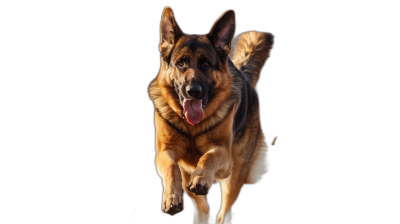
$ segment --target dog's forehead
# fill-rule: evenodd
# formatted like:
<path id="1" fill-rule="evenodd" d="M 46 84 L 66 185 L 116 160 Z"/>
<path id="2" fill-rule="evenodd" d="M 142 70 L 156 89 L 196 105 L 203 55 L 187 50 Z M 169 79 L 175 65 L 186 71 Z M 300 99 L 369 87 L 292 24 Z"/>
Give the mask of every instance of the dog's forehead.
<path id="1" fill-rule="evenodd" d="M 185 54 L 190 55 L 194 55 L 197 57 L 201 57 L 199 56 L 205 57 L 214 62 L 218 60 L 217 57 L 216 53 L 211 43 L 208 38 L 204 35 L 186 35 L 179 41 L 178 42 L 176 46 L 175 45 L 174 53 L 176 57 L 180 57 Z"/>

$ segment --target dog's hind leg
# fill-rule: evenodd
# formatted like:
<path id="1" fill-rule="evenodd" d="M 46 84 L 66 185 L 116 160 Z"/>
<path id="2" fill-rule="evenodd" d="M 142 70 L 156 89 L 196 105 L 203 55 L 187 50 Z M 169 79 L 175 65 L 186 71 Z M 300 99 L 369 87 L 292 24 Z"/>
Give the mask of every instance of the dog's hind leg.
<path id="1" fill-rule="evenodd" d="M 222 201 L 221 208 L 219 212 L 217 218 L 217 222 L 219 223 L 223 223 L 225 219 L 225 221 L 230 221 L 228 215 L 230 215 L 231 208 L 238 196 L 243 185 L 244 185 L 246 178 L 246 172 L 242 168 L 241 172 L 236 173 L 234 172 L 227 178 L 220 181 L 221 188 L 222 192 Z M 235 170 L 235 166 L 239 167 L 243 167 L 243 163 L 239 164 L 238 163 L 234 164 L 234 170 Z"/>
<path id="2" fill-rule="evenodd" d="M 208 223 L 209 213 L 209 206 L 206 197 L 206 195 L 197 195 L 190 191 L 186 188 L 190 180 L 190 174 L 182 170 L 182 179 L 183 179 L 182 183 L 183 187 L 187 193 L 192 199 L 194 203 L 196 206 L 195 211 L 194 224 L 206 224 Z"/>

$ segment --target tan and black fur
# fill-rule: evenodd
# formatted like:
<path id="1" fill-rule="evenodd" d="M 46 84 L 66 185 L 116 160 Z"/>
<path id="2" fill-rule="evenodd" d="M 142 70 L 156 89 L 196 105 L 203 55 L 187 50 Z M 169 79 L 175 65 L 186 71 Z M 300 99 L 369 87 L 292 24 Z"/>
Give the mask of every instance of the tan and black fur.
<path id="1" fill-rule="evenodd" d="M 259 102 L 255 88 L 261 69 L 269 55 L 273 42 L 273 35 L 254 31 L 244 33 L 232 42 L 235 29 L 235 15 L 233 11 L 227 11 L 219 18 L 208 35 L 186 35 L 181 31 L 174 18 L 172 10 L 166 6 L 163 13 L 161 23 L 161 39 L 159 48 L 161 53 L 161 67 L 157 78 L 152 81 L 149 87 L 149 93 L 155 107 L 156 147 L 157 152 L 156 159 L 157 170 L 163 181 L 164 190 L 162 204 L 162 211 L 173 215 L 183 210 L 183 191 L 184 189 L 197 205 L 198 214 L 194 222 L 207 222 L 209 207 L 205 196 L 213 183 L 220 180 L 222 191 L 222 205 L 217 218 L 218 223 L 222 223 L 226 214 L 237 198 L 243 184 L 256 182 L 265 171 L 263 160 L 266 152 L 266 146 L 261 128 L 259 114 Z M 184 106 L 187 102 L 201 102 L 202 115 L 200 123 L 190 121 Z M 231 54 L 231 42 L 234 50 Z"/>

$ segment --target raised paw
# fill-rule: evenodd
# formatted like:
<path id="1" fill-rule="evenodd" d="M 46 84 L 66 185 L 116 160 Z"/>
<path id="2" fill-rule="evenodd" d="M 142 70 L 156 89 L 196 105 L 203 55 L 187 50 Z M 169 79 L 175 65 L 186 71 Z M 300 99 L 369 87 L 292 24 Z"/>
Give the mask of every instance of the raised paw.
<path id="1" fill-rule="evenodd" d="M 178 213 L 183 210 L 183 198 L 181 193 L 180 195 L 174 194 L 168 194 L 163 197 L 163 212 L 167 213 L 171 215 Z"/>
<path id="2" fill-rule="evenodd" d="M 190 180 L 188 186 L 187 184 L 187 189 L 197 195 L 205 195 L 207 194 L 209 189 L 211 186 L 211 180 L 210 182 L 207 178 L 199 176 L 196 176 Z"/>

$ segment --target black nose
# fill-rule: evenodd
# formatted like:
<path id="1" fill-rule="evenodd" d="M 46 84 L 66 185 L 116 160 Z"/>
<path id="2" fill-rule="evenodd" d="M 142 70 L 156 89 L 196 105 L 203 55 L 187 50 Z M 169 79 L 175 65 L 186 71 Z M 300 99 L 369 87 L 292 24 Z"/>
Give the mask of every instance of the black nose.
<path id="1" fill-rule="evenodd" d="M 202 92 L 202 87 L 198 84 L 192 84 L 187 86 L 186 85 L 186 90 L 188 94 L 189 95 L 195 98 L 201 97 L 200 96 Z"/>

